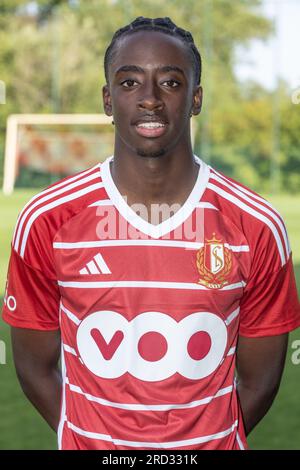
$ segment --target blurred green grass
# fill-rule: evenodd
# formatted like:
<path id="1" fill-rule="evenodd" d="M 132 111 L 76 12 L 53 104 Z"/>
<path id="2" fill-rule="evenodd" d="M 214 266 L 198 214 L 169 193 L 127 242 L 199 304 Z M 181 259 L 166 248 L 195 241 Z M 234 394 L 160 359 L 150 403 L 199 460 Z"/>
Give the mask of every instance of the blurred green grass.
<path id="1" fill-rule="evenodd" d="M 56 449 L 56 436 L 24 396 L 17 381 L 12 360 L 9 335 L 9 327 L 0 320 L 0 339 L 6 343 L 6 365 L 0 365 L 0 449 Z M 252 449 L 300 449 L 300 402 L 299 398 L 300 366 L 293 365 L 291 359 L 292 352 L 291 345 L 293 340 L 300 339 L 300 329 L 291 333 L 285 371 L 279 393 L 270 411 L 249 437 L 249 444 Z M 0 194 L 0 227 L 1 239 L 0 262 L 0 295 L 3 296 L 12 234 L 18 213 L 31 196 L 35 194 L 37 190 L 16 190 L 12 196 L 6 197 Z M 281 195 L 276 197 L 266 197 L 281 213 L 286 223 L 292 248 L 298 288 L 300 291 L 300 196 Z"/>
<path id="2" fill-rule="evenodd" d="M 9 326 L 0 319 L 0 340 L 4 341 L 6 346 L 6 365 L 0 365 L 0 449 L 56 449 L 56 436 L 24 396 L 17 380 L 13 364 L 10 342 Z M 16 190 L 12 196 L 7 197 L 2 194 L 0 196 L 0 227 L 1 239 L 0 262 L 0 296 L 3 297 L 5 286 L 11 239 L 18 214 L 24 205 L 38 190 Z"/>

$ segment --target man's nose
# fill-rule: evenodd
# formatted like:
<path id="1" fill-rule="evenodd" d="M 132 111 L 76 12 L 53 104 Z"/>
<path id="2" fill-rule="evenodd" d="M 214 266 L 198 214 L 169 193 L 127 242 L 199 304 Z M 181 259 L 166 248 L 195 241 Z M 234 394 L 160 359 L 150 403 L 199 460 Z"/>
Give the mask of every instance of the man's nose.
<path id="1" fill-rule="evenodd" d="M 141 109 L 147 109 L 151 110 L 158 109 L 162 109 L 163 105 L 163 102 L 161 98 L 159 89 L 158 88 L 155 83 L 151 82 L 146 83 L 141 89 L 141 95 L 138 101 L 138 107 Z"/>

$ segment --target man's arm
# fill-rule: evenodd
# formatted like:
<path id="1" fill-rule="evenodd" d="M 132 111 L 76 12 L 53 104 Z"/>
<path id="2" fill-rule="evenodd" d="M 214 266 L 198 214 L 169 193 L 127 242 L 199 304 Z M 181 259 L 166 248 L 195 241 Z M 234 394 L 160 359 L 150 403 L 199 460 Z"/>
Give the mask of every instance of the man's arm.
<path id="1" fill-rule="evenodd" d="M 259 421 L 264 417 L 271 405 L 278 391 L 285 361 L 288 341 L 288 333 L 276 336 L 255 338 L 239 337 L 237 352 L 237 360 L 236 364 L 238 376 L 238 384 L 237 388 L 243 415 L 246 434 L 249 434 Z"/>
<path id="2" fill-rule="evenodd" d="M 42 331 L 11 327 L 11 334 L 14 360 L 18 378 L 24 393 L 56 433 L 60 417 L 60 410 L 62 387 L 61 373 L 58 364 L 61 350 L 60 335 L 60 330 L 50 331 Z"/>

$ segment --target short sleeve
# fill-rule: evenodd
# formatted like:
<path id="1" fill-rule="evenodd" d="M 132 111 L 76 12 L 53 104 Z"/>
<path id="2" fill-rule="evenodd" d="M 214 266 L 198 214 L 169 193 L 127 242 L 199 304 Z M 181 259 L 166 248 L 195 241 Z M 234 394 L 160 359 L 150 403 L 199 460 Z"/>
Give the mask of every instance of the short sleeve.
<path id="1" fill-rule="evenodd" d="M 16 327 L 43 330 L 55 330 L 59 328 L 59 314 L 60 294 L 57 283 L 53 279 L 49 279 L 43 272 L 38 269 L 34 268 L 25 262 L 16 251 L 12 248 L 8 272 L 8 277 L 4 301 L 3 314 L 3 320 L 12 326 Z"/>
<path id="2" fill-rule="evenodd" d="M 287 262 L 273 273 L 271 269 L 272 260 L 268 266 L 267 257 L 261 257 L 261 262 L 254 268 L 254 272 L 245 289 L 240 305 L 240 335 L 248 337 L 271 336 L 286 333 L 300 326 L 300 309 L 291 255 Z M 274 255 L 268 258 L 274 259 Z M 273 255 L 276 247 L 273 248 Z"/>

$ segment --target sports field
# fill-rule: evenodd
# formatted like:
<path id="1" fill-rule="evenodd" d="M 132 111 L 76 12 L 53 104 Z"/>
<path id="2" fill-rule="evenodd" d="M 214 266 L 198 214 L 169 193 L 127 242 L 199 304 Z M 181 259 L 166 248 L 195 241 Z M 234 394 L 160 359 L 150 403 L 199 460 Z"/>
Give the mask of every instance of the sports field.
<path id="1" fill-rule="evenodd" d="M 4 343 L 6 347 L 6 364 L 0 364 L 0 449 L 56 449 L 56 437 L 43 420 L 27 401 L 21 391 L 15 375 L 9 341 L 9 328 L 0 320 L 0 346 L 3 353 Z M 300 397 L 299 393 L 300 377 L 300 365 L 293 365 L 291 358 L 293 351 L 291 345 L 294 340 L 300 340 L 300 328 L 290 335 L 290 340 L 285 371 L 280 390 L 272 409 L 263 421 L 250 436 L 249 441 L 251 449 L 300 449 Z M 37 191 L 19 190 L 9 197 L 0 196 L 0 226 L 1 240 L 0 263 L 0 295 L 3 296 L 11 237 L 18 212 L 28 200 Z M 298 287 L 300 291 L 300 196 L 282 196 L 268 198 L 283 215 L 288 229 L 293 252 Z"/>

